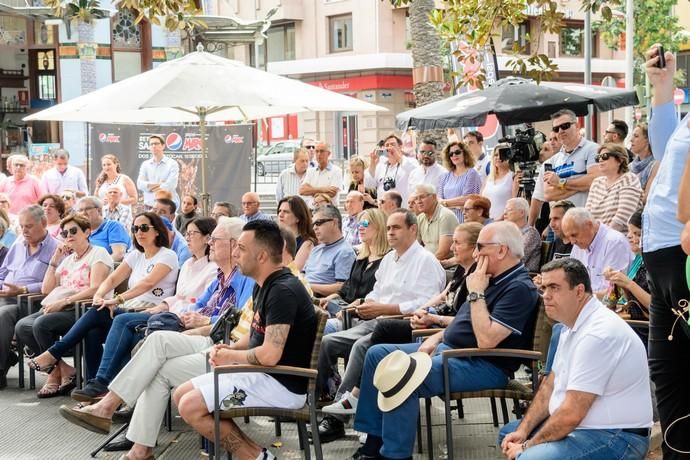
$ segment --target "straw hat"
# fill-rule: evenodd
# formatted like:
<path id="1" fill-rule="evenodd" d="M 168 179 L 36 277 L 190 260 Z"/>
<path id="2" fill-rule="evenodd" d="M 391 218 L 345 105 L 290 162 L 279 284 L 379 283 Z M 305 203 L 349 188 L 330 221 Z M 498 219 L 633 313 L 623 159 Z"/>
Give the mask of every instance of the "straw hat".
<path id="1" fill-rule="evenodd" d="M 427 353 L 419 352 L 408 354 L 400 350 L 396 350 L 388 355 L 377 365 L 373 379 L 374 387 L 378 389 L 378 408 L 384 412 L 388 412 L 394 409 L 404 402 L 421 384 L 429 373 L 432 363 L 431 357 Z"/>

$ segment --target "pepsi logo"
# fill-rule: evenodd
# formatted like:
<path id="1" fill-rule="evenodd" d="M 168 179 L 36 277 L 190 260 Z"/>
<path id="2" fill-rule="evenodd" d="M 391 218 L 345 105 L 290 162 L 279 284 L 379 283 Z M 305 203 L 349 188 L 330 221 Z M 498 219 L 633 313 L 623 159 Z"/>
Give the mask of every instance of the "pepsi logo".
<path id="1" fill-rule="evenodd" d="M 167 135 L 165 139 L 166 148 L 173 151 L 179 150 L 183 145 L 183 138 L 177 133 L 174 132 Z"/>
<path id="2" fill-rule="evenodd" d="M 105 143 L 107 139 L 107 134 L 105 133 L 99 133 L 98 138 L 101 143 Z"/>

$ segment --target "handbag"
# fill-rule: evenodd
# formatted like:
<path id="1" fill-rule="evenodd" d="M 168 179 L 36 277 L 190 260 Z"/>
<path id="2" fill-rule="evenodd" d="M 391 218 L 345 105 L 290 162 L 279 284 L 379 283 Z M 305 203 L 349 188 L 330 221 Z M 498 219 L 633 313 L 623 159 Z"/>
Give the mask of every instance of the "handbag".
<path id="1" fill-rule="evenodd" d="M 215 322 L 209 334 L 209 336 L 214 343 L 223 343 L 226 337 L 239 323 L 242 311 L 234 305 L 231 305 Z"/>
<path id="2" fill-rule="evenodd" d="M 144 331 L 144 336 L 147 336 L 152 333 L 158 331 L 171 331 L 180 332 L 185 329 L 184 324 L 178 316 L 171 312 L 164 312 L 151 315 L 147 321 L 145 330 Z"/>

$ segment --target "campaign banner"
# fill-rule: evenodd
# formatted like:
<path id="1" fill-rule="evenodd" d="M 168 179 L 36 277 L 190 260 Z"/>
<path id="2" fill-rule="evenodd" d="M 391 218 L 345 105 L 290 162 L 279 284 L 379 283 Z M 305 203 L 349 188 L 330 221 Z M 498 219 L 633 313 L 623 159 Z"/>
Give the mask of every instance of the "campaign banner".
<path id="1" fill-rule="evenodd" d="M 97 178 L 101 173 L 101 158 L 109 153 L 120 159 L 121 173 L 126 174 L 136 183 L 142 163 L 151 157 L 148 144 L 150 135 L 160 135 L 165 141 L 164 155 L 177 161 L 179 166 L 179 174 L 177 192 L 180 198 L 189 194 L 197 197 L 201 207 L 201 139 L 198 126 L 186 125 L 168 125 L 164 126 L 138 125 L 92 124 L 90 134 L 90 172 L 89 182 L 93 189 Z M 207 126 L 206 188 L 211 197 L 209 202 L 220 201 L 230 201 L 240 209 L 241 195 L 250 190 L 252 147 L 252 125 L 239 125 Z"/>

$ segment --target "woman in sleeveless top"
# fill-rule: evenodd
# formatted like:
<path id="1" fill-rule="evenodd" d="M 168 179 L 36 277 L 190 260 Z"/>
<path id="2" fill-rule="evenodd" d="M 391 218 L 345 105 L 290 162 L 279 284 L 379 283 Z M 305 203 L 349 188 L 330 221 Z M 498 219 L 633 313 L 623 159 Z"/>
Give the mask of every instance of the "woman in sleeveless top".
<path id="1" fill-rule="evenodd" d="M 113 185 L 119 186 L 122 192 L 121 204 L 132 205 L 137 203 L 138 197 L 138 193 L 135 185 L 131 178 L 124 174 L 121 174 L 120 161 L 115 155 L 107 154 L 102 157 L 101 161 L 102 167 L 102 171 L 96 180 L 95 195 L 105 202 L 108 188 Z"/>
<path id="2" fill-rule="evenodd" d="M 502 220 L 505 207 L 508 200 L 516 196 L 514 188 L 513 174 L 509 161 L 501 159 L 498 151 L 507 146 L 504 144 L 499 144 L 494 149 L 492 159 L 491 170 L 481 194 L 491 201 L 490 218 L 494 220 Z"/>

